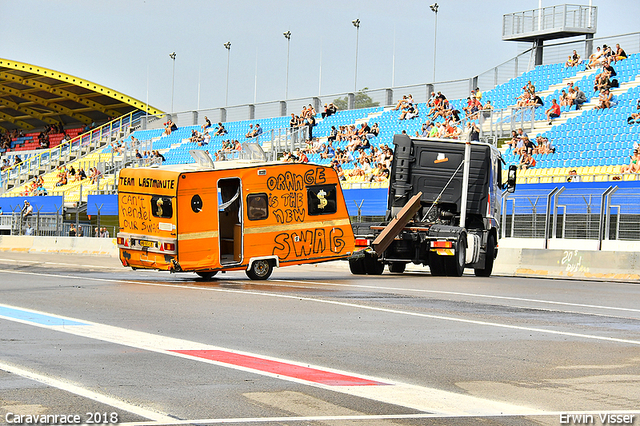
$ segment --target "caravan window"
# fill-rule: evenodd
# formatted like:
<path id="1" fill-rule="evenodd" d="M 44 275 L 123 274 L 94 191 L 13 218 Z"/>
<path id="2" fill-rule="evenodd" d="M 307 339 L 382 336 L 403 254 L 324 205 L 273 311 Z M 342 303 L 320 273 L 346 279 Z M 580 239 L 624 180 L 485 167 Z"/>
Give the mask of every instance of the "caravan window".
<path id="1" fill-rule="evenodd" d="M 151 210 L 154 217 L 165 218 L 172 218 L 173 215 L 172 200 L 170 197 L 156 196 L 151 197 Z"/>
<path id="2" fill-rule="evenodd" d="M 246 201 L 247 207 L 247 215 L 249 220 L 262 220 L 268 218 L 268 198 L 266 193 L 259 193 L 255 194 L 249 194 Z"/>
<path id="3" fill-rule="evenodd" d="M 337 191 L 335 183 L 332 185 L 323 185 L 311 186 L 307 188 L 308 204 L 308 210 L 310 215 L 315 215 L 332 214 L 336 213 L 337 209 L 336 191 Z"/>

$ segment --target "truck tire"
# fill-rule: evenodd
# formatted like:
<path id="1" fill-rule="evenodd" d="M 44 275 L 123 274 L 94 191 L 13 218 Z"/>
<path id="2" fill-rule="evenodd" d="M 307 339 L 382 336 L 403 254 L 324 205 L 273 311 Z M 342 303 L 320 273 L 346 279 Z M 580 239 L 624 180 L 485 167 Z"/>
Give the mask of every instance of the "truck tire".
<path id="1" fill-rule="evenodd" d="M 271 261 L 266 259 L 261 260 L 257 260 L 253 262 L 250 268 L 246 271 L 246 275 L 253 280 L 265 280 L 269 278 L 273 271 L 273 265 Z"/>
<path id="2" fill-rule="evenodd" d="M 364 259 L 365 272 L 369 275 L 381 275 L 384 270 L 384 264 L 377 259 L 373 256 L 367 255 Z"/>
<path id="3" fill-rule="evenodd" d="M 211 280 L 211 278 L 215 276 L 216 275 L 218 271 L 210 271 L 208 272 L 196 272 L 196 274 L 206 281 Z"/>
<path id="4" fill-rule="evenodd" d="M 357 275 L 362 275 L 366 274 L 365 267 L 364 258 L 359 258 L 357 259 L 349 259 L 349 268 L 352 274 Z"/>
<path id="5" fill-rule="evenodd" d="M 429 265 L 430 271 L 432 276 L 445 276 L 445 271 L 444 256 L 440 256 L 435 252 L 429 252 Z"/>
<path id="6" fill-rule="evenodd" d="M 489 234 L 487 241 L 485 260 L 484 268 L 478 268 L 474 269 L 475 275 L 479 277 L 488 277 L 491 275 L 494 263 L 495 252 L 496 246 L 495 238 L 493 234 Z"/>
<path id="7" fill-rule="evenodd" d="M 388 267 L 390 272 L 392 273 L 396 273 L 400 274 L 405 272 L 406 267 L 406 263 L 402 262 L 391 262 Z"/>
<path id="8" fill-rule="evenodd" d="M 466 258 L 466 235 L 462 234 L 458 239 L 456 246 L 456 250 L 454 256 L 447 256 L 445 260 L 445 266 L 446 276 L 461 277 L 463 273 L 465 268 Z"/>

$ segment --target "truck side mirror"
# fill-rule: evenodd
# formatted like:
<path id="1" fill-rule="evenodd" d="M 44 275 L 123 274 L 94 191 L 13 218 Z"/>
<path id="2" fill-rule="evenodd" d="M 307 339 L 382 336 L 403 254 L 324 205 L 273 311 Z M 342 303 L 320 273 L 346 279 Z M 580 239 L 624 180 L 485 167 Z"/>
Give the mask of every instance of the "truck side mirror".
<path id="1" fill-rule="evenodd" d="M 510 165 L 508 170 L 507 179 L 507 192 L 512 193 L 515 191 L 516 183 L 516 176 L 517 166 L 513 165 Z"/>

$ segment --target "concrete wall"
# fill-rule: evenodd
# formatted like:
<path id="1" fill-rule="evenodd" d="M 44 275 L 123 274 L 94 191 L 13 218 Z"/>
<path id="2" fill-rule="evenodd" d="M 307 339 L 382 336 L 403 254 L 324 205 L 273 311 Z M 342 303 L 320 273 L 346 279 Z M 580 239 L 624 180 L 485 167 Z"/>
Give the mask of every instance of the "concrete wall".
<path id="1" fill-rule="evenodd" d="M 36 252 L 78 254 L 87 255 L 94 255 L 118 257 L 118 250 L 115 238 L 53 237 L 40 236 L 36 237 L 32 236 L 6 236 L 0 236 L 0 251 Z"/>
<path id="2" fill-rule="evenodd" d="M 595 250 L 591 241 L 577 240 L 555 240 L 548 250 L 541 249 L 545 241 L 532 239 L 500 239 L 499 255 L 493 270 L 496 275 L 591 279 L 603 280 L 640 281 L 640 243 L 607 241 L 603 242 L 603 251 Z M 0 252 L 5 251 L 59 253 L 119 257 L 115 238 L 38 237 L 24 236 L 0 236 Z"/>

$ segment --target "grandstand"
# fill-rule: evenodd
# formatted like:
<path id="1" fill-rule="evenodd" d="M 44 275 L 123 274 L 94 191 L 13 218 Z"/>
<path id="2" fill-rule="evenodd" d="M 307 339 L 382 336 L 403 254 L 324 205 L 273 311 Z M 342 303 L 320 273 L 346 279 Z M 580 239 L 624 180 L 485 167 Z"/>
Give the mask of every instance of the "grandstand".
<path id="1" fill-rule="evenodd" d="M 517 183 L 532 185 L 565 183 L 570 170 L 575 169 L 582 182 L 636 181 L 637 174 L 620 174 L 620 167 L 629 162 L 629 156 L 638 140 L 640 125 L 627 123 L 627 117 L 636 110 L 636 103 L 640 95 L 640 54 L 636 53 L 614 64 L 619 87 L 613 89 L 615 104 L 611 108 L 597 109 L 598 93 L 593 90 L 595 80 L 601 69 L 584 70 L 584 66 L 568 67 L 563 63 L 539 65 L 483 92 L 482 102 L 492 101 L 493 110 L 474 119 L 464 118 L 460 126 L 474 121 L 481 130 L 482 140 L 499 144 L 512 129 L 523 127 L 531 138 L 539 136 L 549 139 L 555 148 L 554 154 L 534 154 L 536 166 L 520 172 Z M 186 164 L 194 161 L 189 154 L 190 150 L 208 151 L 213 158 L 219 152 L 219 159 L 232 157 L 238 154 L 226 146 L 227 141 L 247 142 L 245 135 L 251 126 L 259 123 L 264 132 L 256 139 L 272 159 L 281 159 L 286 152 L 305 151 L 310 162 L 330 165 L 333 159 L 309 149 L 314 143 L 305 141 L 306 128 L 290 129 L 286 106 L 279 116 L 223 121 L 227 134 L 212 137 L 208 145 L 200 146 L 188 141 L 193 131 L 202 131 L 197 118 L 205 111 L 186 114 L 190 119 L 181 118 L 180 114 L 144 116 L 139 111 L 109 125 L 109 132 L 95 130 L 81 135 L 80 128 L 67 129 L 67 135 L 77 137 L 60 148 L 58 135 L 51 137 L 51 149 L 34 151 L 38 140 L 34 132 L 13 139 L 1 157 L 10 161 L 17 155 L 22 155 L 22 165 L 4 170 L 1 177 L 3 196 L 29 195 L 35 178 L 40 177 L 48 194 L 63 195 L 66 203 L 83 204 L 89 194 L 114 192 L 116 188 L 115 178 L 119 167 L 143 165 L 155 160 L 148 154 L 156 150 L 165 158 L 164 164 Z M 381 129 L 379 135 L 370 139 L 372 148 L 392 147 L 393 135 L 404 132 L 412 136 L 420 132 L 430 109 L 426 101 L 430 91 L 441 90 L 439 85 L 431 85 L 415 99 L 419 117 L 400 121 L 401 111 L 394 108 L 396 100 L 386 94 L 385 105 L 343 110 L 324 119 L 317 113 L 313 135 L 319 145 L 326 145 L 332 127 L 377 123 Z M 558 99 L 560 92 L 571 84 L 578 86 L 586 93 L 588 100 L 580 110 L 564 106 L 561 115 L 549 125 L 544 113 L 552 99 Z M 59 166 L 68 167 L 97 167 L 103 175 L 96 181 L 73 182 L 56 187 Z M 356 150 L 351 161 L 341 164 L 345 174 L 344 188 L 384 188 L 388 183 L 374 181 L 367 175 L 351 174 L 360 155 Z M 529 80 L 545 104 L 537 108 L 516 108 L 516 100 Z M 505 168 L 519 162 L 519 156 L 510 148 L 502 147 Z M 167 135 L 162 124 L 169 117 L 178 122 L 178 129 Z M 461 111 L 466 101 L 467 93 L 450 100 L 451 107 Z M 333 143 L 336 150 L 345 150 L 348 140 Z M 137 159 L 132 155 L 136 148 L 142 152 L 142 159 Z M 405 87 L 403 93 L 419 92 Z M 572 45 L 567 45 L 566 50 L 571 51 Z M 313 100 L 319 107 L 320 99 Z M 211 135 L 215 130 L 215 124 L 210 130 Z M 444 122 L 439 117 L 435 122 Z"/>

